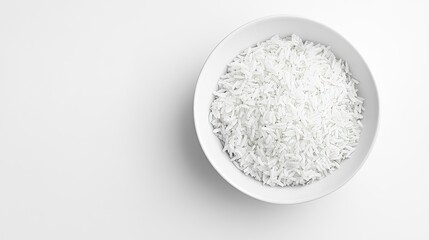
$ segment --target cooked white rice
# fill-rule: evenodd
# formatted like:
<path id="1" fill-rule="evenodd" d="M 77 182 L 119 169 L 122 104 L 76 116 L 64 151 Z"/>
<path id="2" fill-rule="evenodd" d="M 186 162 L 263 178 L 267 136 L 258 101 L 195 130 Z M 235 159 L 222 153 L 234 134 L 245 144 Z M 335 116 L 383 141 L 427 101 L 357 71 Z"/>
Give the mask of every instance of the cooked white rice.
<path id="1" fill-rule="evenodd" d="M 328 46 L 303 40 L 295 34 L 285 38 L 277 36 L 249 48 L 237 56 L 228 66 L 226 74 L 220 77 L 218 83 L 219 89 L 214 92 L 215 97 L 210 109 L 209 120 L 214 128 L 213 132 L 221 141 L 223 148 L 235 166 L 246 174 L 270 186 L 291 186 L 308 184 L 320 179 L 339 167 L 342 161 L 350 157 L 358 142 L 362 126 L 363 99 L 357 95 L 357 80 L 353 78 L 346 62 L 336 57 Z"/>

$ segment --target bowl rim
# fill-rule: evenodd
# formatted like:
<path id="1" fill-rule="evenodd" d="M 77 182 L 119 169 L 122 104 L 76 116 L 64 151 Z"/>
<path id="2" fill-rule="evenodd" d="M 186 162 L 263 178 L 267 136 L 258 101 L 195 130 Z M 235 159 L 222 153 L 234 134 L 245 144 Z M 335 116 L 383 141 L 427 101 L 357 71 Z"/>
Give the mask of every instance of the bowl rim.
<path id="1" fill-rule="evenodd" d="M 264 202 L 278 204 L 285 204 L 290 205 L 310 202 L 319 199 L 336 191 L 352 179 L 362 167 L 364 165 L 374 146 L 377 138 L 380 121 L 380 101 L 377 86 L 372 73 L 368 65 L 368 64 L 356 48 L 346 39 L 336 31 L 322 23 L 300 16 L 285 14 L 277 14 L 258 18 L 239 26 L 226 36 L 215 46 L 206 59 L 201 70 L 195 87 L 193 103 L 193 117 L 196 134 L 201 147 L 207 159 L 219 175 L 228 183 L 246 195 L 253 198 Z M 283 19 L 292 19 L 310 22 L 325 27 L 344 41 L 353 49 L 362 60 L 370 75 L 374 85 L 375 97 L 377 101 L 377 107 L 374 135 L 371 143 L 366 153 L 358 167 L 342 182 L 329 191 L 313 198 L 302 200 L 284 202 L 282 201 L 276 201 L 271 199 L 253 195 L 239 185 L 224 176 L 224 175 L 216 166 L 210 158 L 207 153 L 206 147 L 201 138 L 200 128 L 198 127 L 199 123 L 196 112 L 197 98 L 197 92 L 201 83 L 200 78 L 205 69 L 207 62 L 215 52 L 233 36 L 243 29 L 251 25 L 264 21 L 276 19 L 276 18 Z"/>

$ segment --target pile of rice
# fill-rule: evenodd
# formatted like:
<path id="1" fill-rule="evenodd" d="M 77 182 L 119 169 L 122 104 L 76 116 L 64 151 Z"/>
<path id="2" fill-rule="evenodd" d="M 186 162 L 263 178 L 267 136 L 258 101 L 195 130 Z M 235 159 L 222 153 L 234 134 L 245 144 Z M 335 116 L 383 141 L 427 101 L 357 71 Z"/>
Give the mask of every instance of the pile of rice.
<path id="1" fill-rule="evenodd" d="M 295 34 L 284 38 L 277 36 L 249 48 L 240 54 L 228 65 L 226 74 L 220 77 L 218 84 L 219 89 L 214 92 L 215 97 L 210 108 L 209 120 L 214 128 L 213 132 L 221 141 L 224 150 L 229 156 L 233 164 L 245 174 L 270 186 L 292 186 L 309 184 L 324 177 L 339 167 L 341 162 L 350 157 L 357 145 L 362 127 L 363 98 L 358 96 L 356 85 L 358 81 L 352 77 L 346 62 L 335 57 L 329 47 L 309 41 L 304 41 Z"/>

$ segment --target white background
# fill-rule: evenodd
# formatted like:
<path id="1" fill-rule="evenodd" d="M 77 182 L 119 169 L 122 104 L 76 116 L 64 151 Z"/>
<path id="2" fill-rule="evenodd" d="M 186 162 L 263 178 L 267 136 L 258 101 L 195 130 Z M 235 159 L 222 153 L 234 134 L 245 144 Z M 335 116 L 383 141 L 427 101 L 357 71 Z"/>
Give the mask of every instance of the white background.
<path id="1" fill-rule="evenodd" d="M 384 2 L 362 1 L 170 1 L 9 1 L 1 0 L 0 5 L 0 239 L 316 239 L 429 239 L 429 191 L 429 124 L 428 70 L 429 66 L 429 16 L 424 1 L 388 1 Z M 193 127 L 192 106 L 194 88 L 205 59 L 218 42 L 234 29 L 251 20 L 272 14 L 288 14 L 301 16 L 326 24 L 341 34 L 355 46 L 370 66 L 379 90 L 381 115 L 379 132 L 373 151 L 361 171 L 340 190 L 319 200 L 299 205 L 274 205 L 255 200 L 243 194 L 226 183 L 209 164 L 200 147 Z"/>

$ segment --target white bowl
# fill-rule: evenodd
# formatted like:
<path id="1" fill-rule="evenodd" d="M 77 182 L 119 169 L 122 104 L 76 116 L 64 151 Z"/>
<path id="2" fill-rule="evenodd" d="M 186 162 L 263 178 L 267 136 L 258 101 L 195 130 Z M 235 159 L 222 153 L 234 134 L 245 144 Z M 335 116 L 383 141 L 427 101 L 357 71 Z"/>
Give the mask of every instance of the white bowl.
<path id="1" fill-rule="evenodd" d="M 237 29 L 220 42 L 207 59 L 199 77 L 194 96 L 194 118 L 196 130 L 201 146 L 208 159 L 221 176 L 236 188 L 248 195 L 260 200 L 273 203 L 286 204 L 298 203 L 317 199 L 334 191 L 344 184 L 358 171 L 365 161 L 370 151 L 377 131 L 379 111 L 379 102 L 375 83 L 368 67 L 364 60 L 351 44 L 340 35 L 324 25 L 302 18 L 283 16 L 273 16 L 253 21 Z M 222 147 L 219 139 L 212 133 L 213 129 L 208 119 L 210 105 L 213 100 L 212 92 L 216 90 L 219 77 L 225 73 L 227 64 L 239 53 L 248 47 L 275 35 L 286 36 L 294 33 L 306 40 L 320 43 L 330 46 L 336 56 L 348 61 L 352 74 L 361 82 L 358 86 L 359 95 L 365 98 L 364 107 L 365 107 L 363 123 L 364 126 L 357 149 L 350 158 L 342 162 L 340 168 L 321 180 L 305 186 L 295 187 L 271 187 L 263 184 L 244 174 L 233 165 L 226 153 L 222 152 Z"/>

